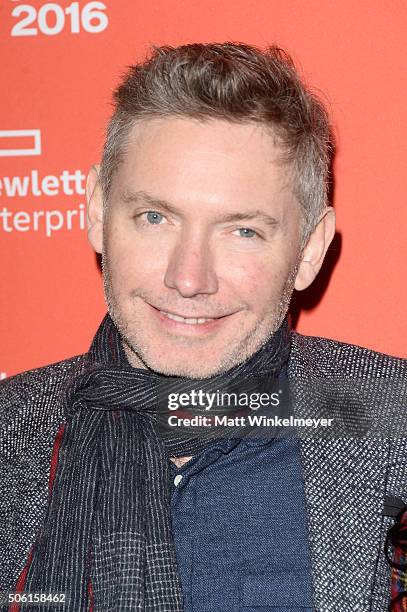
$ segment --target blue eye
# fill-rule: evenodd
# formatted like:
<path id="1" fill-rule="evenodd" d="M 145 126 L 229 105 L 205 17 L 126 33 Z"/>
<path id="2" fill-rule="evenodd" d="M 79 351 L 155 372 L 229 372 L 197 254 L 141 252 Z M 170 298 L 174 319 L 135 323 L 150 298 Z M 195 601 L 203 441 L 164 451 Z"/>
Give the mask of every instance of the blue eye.
<path id="1" fill-rule="evenodd" d="M 163 215 L 155 211 L 149 211 L 145 214 L 147 215 L 147 219 L 150 224 L 160 224 L 163 218 Z"/>
<path id="2" fill-rule="evenodd" d="M 255 231 L 249 228 L 239 228 L 237 231 L 239 232 L 241 237 L 251 238 L 256 236 L 257 234 Z"/>

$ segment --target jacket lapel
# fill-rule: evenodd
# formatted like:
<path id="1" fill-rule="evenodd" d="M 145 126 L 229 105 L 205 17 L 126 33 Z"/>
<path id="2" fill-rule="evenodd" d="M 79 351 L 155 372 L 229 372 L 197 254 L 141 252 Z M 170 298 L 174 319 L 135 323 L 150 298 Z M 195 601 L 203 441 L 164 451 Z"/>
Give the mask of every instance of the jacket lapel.
<path id="1" fill-rule="evenodd" d="M 67 385 L 82 371 L 85 361 L 83 355 L 59 364 L 23 374 L 18 382 L 8 391 L 5 415 L 9 416 L 8 447 L 8 456 L 0 461 L 0 480 L 3 502 L 1 510 L 0 541 L 2 552 L 0 559 L 0 588 L 12 590 L 27 561 L 29 552 L 43 523 L 48 505 L 48 488 L 52 451 L 57 431 L 64 419 L 63 393 Z M 19 411 L 23 413 L 25 420 L 23 424 L 20 422 Z M 17 453 L 16 445 L 25 449 Z M 28 396 L 26 389 L 32 391 Z"/>
<path id="2" fill-rule="evenodd" d="M 13 492 L 13 502 L 9 510 L 8 524 L 11 525 L 11 531 L 9 557 L 5 564 L 6 567 L 0 570 L 1 578 L 5 580 L 7 588 L 14 588 L 16 582 L 28 559 L 28 555 L 42 526 L 48 505 L 48 484 L 52 449 L 58 426 L 54 427 L 36 439 L 35 444 L 26 451 L 17 465 L 12 466 L 8 478 L 8 485 Z"/>
<path id="3" fill-rule="evenodd" d="M 345 386 L 340 383 L 353 380 L 349 376 L 344 378 L 345 367 L 340 375 L 329 377 L 327 365 L 318 361 L 316 365 L 314 357 L 297 345 L 293 352 L 288 374 L 293 395 L 294 416 L 317 418 L 334 416 L 334 427 L 321 428 L 317 434 L 307 433 L 306 428 L 298 429 L 308 520 L 309 539 L 313 579 L 315 607 L 319 612 L 327 612 L 333 610 L 347 610 L 366 612 L 370 610 L 379 553 L 382 546 L 382 514 L 389 460 L 389 441 L 384 438 L 355 436 L 369 430 L 373 407 L 350 388 L 349 394 L 342 392 Z M 329 362 L 329 355 L 325 354 L 325 360 Z"/>
<path id="4" fill-rule="evenodd" d="M 300 443 L 308 517 L 310 550 L 312 563 L 315 604 L 316 609 L 321 611 L 336 610 L 370 611 L 375 570 L 381 543 L 381 518 L 387 459 L 387 445 L 385 440 L 359 440 L 342 438 L 329 440 L 319 439 L 303 439 Z"/>

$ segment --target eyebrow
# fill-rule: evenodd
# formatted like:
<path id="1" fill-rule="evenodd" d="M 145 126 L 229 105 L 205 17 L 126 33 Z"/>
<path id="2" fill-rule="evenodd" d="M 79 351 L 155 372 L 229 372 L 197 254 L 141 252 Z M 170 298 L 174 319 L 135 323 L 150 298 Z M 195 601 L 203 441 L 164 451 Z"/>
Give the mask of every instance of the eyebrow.
<path id="1" fill-rule="evenodd" d="M 141 191 L 133 192 L 127 191 L 122 194 L 121 198 L 123 202 L 127 204 L 143 202 L 154 207 L 157 207 L 171 214 L 177 215 L 181 215 L 181 212 L 169 202 L 167 201 L 153 196 L 147 192 L 140 190 Z M 216 219 L 217 223 L 226 222 L 231 222 L 247 220 L 259 220 L 272 227 L 279 225 L 278 220 L 261 210 L 251 210 L 251 211 L 231 213 L 223 215 L 218 215 Z"/>

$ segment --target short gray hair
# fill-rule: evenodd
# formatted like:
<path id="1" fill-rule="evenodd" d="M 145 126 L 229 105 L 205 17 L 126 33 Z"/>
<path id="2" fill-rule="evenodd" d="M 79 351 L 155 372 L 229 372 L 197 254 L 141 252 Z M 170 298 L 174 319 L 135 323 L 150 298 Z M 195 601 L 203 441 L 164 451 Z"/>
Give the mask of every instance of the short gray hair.
<path id="1" fill-rule="evenodd" d="M 291 58 L 286 52 L 274 45 L 263 51 L 247 44 L 226 42 L 221 44 L 192 44 L 175 47 L 154 47 L 150 56 L 143 62 L 129 67 L 114 95 L 115 109 L 108 125 L 101 165 L 100 178 L 104 201 L 108 202 L 112 179 L 124 157 L 129 134 L 136 123 L 144 119 L 171 117 L 192 118 L 200 120 L 221 119 L 236 123 L 255 122 L 271 128 L 282 151 L 284 162 L 291 163 L 294 193 L 301 206 L 303 219 L 303 235 L 308 236 L 328 202 L 330 162 L 333 150 L 333 138 L 327 111 L 321 101 L 302 81 Z"/>

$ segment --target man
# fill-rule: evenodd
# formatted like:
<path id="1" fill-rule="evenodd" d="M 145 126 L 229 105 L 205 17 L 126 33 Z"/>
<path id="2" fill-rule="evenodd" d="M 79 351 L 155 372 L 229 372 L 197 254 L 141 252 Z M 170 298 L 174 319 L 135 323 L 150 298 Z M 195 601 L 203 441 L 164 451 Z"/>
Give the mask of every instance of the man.
<path id="1" fill-rule="evenodd" d="M 331 145 L 328 117 L 320 101 L 305 88 L 288 56 L 274 46 L 264 53 L 247 45 L 231 43 L 157 48 L 150 59 L 131 68 L 115 94 L 116 108 L 108 128 L 102 163 L 90 171 L 87 187 L 90 244 L 101 255 L 108 312 L 87 354 L 13 377 L 2 385 L 2 464 L 1 589 L 14 592 L 51 594 L 57 610 L 64 596 L 67 610 L 227 611 L 381 611 L 402 601 L 404 572 L 385 560 L 386 531 L 394 524 L 391 550 L 401 564 L 403 557 L 394 529 L 402 526 L 402 509 L 407 500 L 404 436 L 384 437 L 378 423 L 401 409 L 401 387 L 392 384 L 405 378 L 405 361 L 323 338 L 308 338 L 289 331 L 286 314 L 293 291 L 306 289 L 317 275 L 335 231 L 334 210 L 326 203 Z M 191 426 L 160 428 L 159 388 L 176 398 L 185 383 L 218 390 L 267 378 L 274 381 L 290 380 L 294 415 L 334 421 L 334 433 L 290 436 L 237 433 L 216 435 L 212 422 L 193 436 Z M 33 605 L 44 611 L 49 601 Z M 381 381 L 370 390 L 365 387 L 371 381 Z"/>

